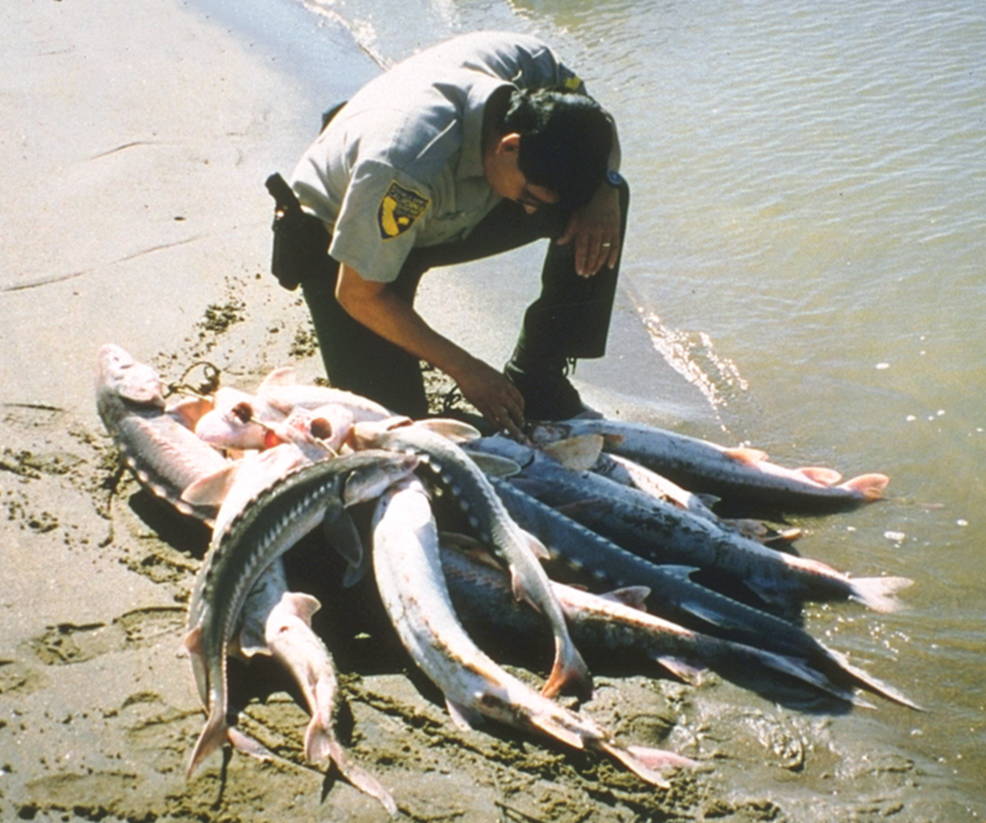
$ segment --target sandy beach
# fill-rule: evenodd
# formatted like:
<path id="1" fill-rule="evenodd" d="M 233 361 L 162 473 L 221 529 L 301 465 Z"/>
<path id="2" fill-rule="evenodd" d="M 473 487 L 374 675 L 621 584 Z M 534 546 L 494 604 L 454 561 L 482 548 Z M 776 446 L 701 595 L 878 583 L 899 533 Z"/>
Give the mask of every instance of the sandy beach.
<path id="1" fill-rule="evenodd" d="M 134 3 L 25 0 L 4 9 L 2 66 L 4 205 L 0 227 L 3 316 L 0 407 L 3 576 L 0 610 L 0 818 L 31 820 L 174 821 L 385 820 L 380 804 L 301 758 L 306 712 L 284 679 L 268 666 L 233 667 L 234 694 L 244 706 L 240 725 L 278 755 L 272 762 L 214 756 L 190 782 L 183 769 L 203 720 L 187 659 L 179 651 L 191 582 L 209 537 L 202 527 L 168 511 L 117 469 L 116 453 L 95 411 L 93 381 L 98 346 L 113 341 L 156 367 L 169 384 L 200 379 L 203 360 L 219 367 L 224 384 L 252 387 L 272 368 L 294 362 L 305 379 L 321 373 L 299 296 L 274 287 L 268 273 L 270 204 L 261 182 L 273 169 L 287 170 L 316 124 L 320 104 L 261 44 L 233 35 L 221 22 L 173 0 Z M 709 768 L 674 776 L 670 790 L 655 791 L 609 761 L 497 728 L 465 733 L 455 729 L 434 689 L 415 673 L 366 589 L 335 603 L 329 583 L 315 591 L 325 603 L 316 624 L 337 657 L 345 703 L 339 727 L 351 755 L 390 789 L 404 818 L 422 821 L 778 820 L 786 813 L 751 783 L 740 788 Z M 600 667 L 589 713 L 627 741 L 679 751 L 711 765 L 728 745 L 737 777 L 751 763 L 786 778 L 802 769 L 805 728 L 824 741 L 829 729 L 812 713 L 794 722 L 715 677 L 699 692 L 671 680 L 639 676 Z M 461 310 L 442 319 L 444 331 L 462 335 L 495 363 L 513 342 L 475 297 L 439 273 L 425 301 L 453 301 Z M 666 420 L 674 420 L 677 399 L 692 391 L 665 368 L 640 372 L 636 395 L 663 398 Z M 600 364 L 587 364 L 591 399 L 628 416 L 639 413 Z M 655 357 L 639 325 L 616 323 L 611 358 Z M 291 557 L 294 579 L 330 579 L 332 564 L 309 546 Z M 707 737 L 708 719 L 731 713 L 739 736 Z M 339 88 L 373 69 L 355 47 L 341 62 L 353 68 Z M 521 306 L 536 283 L 532 280 L 498 293 L 505 306 Z M 876 791 L 903 778 L 889 768 L 858 776 Z M 535 666 L 513 670 L 533 680 L 544 674 Z"/>
<path id="2" fill-rule="evenodd" d="M 306 315 L 296 296 L 273 287 L 266 272 L 270 210 L 262 179 L 298 153 L 318 114 L 311 100 L 266 55 L 203 14 L 173 2 L 122 5 L 102 0 L 86 4 L 34 0 L 3 11 L 4 184 L 7 198 L 0 235 L 3 256 L 2 471 L 4 582 L 0 600 L 0 695 L 0 815 L 6 820 L 373 820 L 387 817 L 379 804 L 301 760 L 305 711 L 267 671 L 243 676 L 257 692 L 240 722 L 282 758 L 269 764 L 236 755 L 224 770 L 218 755 L 189 783 L 183 767 L 202 720 L 187 660 L 179 656 L 186 600 L 207 536 L 202 528 L 162 509 L 129 476 L 115 477 L 116 454 L 95 412 L 93 385 L 96 350 L 104 342 L 117 342 L 175 382 L 191 364 L 204 359 L 221 367 L 224 381 L 249 387 L 272 367 L 293 361 L 316 375 Z M 613 807 L 597 819 L 632 820 L 636 809 L 673 806 L 675 793 L 656 800 L 637 781 L 595 758 L 573 758 L 556 748 L 498 731 L 463 735 L 455 730 L 433 692 L 414 676 L 393 640 L 358 627 L 337 652 L 350 718 L 349 750 L 390 788 L 402 812 L 413 820 L 580 819 L 593 807 Z M 657 716 L 642 722 L 662 738 L 670 726 Z M 603 687 L 598 702 L 613 702 L 613 692 Z"/>

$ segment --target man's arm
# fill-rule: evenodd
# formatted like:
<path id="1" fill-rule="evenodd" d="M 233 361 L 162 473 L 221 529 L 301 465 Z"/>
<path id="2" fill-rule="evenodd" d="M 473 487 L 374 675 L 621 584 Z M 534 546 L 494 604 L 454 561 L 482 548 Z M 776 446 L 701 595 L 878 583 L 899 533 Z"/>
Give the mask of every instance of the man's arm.
<path id="1" fill-rule="evenodd" d="M 592 277 L 603 267 L 613 268 L 619 260 L 621 241 L 621 220 L 619 189 L 604 180 L 586 205 L 572 213 L 564 232 L 556 241 L 560 246 L 574 241 L 575 265 L 576 272 L 583 277 Z M 610 117 L 612 132 L 612 145 L 607 168 L 612 171 L 618 171 L 621 159 L 621 152 L 616 122 Z"/>
<path id="2" fill-rule="evenodd" d="M 523 423 L 523 398 L 517 390 L 502 374 L 432 329 L 407 301 L 398 296 L 388 284 L 365 279 L 353 268 L 343 263 L 340 267 L 335 296 L 342 307 L 356 320 L 380 336 L 445 372 L 457 383 L 464 396 L 495 428 L 506 429 L 518 437 Z"/>

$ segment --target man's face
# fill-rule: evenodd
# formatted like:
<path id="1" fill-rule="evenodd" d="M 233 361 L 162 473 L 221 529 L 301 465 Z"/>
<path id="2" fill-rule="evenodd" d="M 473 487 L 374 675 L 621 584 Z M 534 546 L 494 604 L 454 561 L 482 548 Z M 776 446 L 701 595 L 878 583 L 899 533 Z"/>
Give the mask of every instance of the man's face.
<path id="1" fill-rule="evenodd" d="M 516 133 L 510 133 L 502 137 L 489 148 L 484 159 L 484 174 L 491 188 L 500 196 L 517 202 L 528 214 L 532 214 L 542 206 L 558 203 L 559 195 L 548 188 L 529 182 L 518 166 L 520 135 Z"/>

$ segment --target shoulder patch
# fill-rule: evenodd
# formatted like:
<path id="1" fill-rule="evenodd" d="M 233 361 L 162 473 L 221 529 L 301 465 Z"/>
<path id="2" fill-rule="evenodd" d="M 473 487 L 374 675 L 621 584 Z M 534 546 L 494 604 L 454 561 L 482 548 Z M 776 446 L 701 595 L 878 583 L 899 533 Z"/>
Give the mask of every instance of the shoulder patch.
<path id="1" fill-rule="evenodd" d="M 378 225 L 382 239 L 388 239 L 396 237 L 411 227 L 416 220 L 425 210 L 429 204 L 429 199 L 414 191 L 401 185 L 395 179 L 390 185 L 380 204 L 378 211 Z"/>

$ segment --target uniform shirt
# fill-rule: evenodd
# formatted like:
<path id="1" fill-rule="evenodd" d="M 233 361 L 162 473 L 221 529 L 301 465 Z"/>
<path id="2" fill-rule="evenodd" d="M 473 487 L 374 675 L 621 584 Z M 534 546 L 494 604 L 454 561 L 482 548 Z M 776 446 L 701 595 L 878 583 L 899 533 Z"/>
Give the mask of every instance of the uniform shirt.
<path id="1" fill-rule="evenodd" d="M 366 280 L 393 282 L 411 248 L 461 240 L 500 200 L 486 182 L 482 161 L 483 113 L 491 94 L 505 85 L 525 89 L 552 87 L 584 92 L 581 81 L 537 38 L 512 33 L 480 32 L 457 37 L 412 56 L 364 86 L 348 101 L 302 157 L 292 176 L 292 186 L 303 207 L 328 224 L 332 231 L 331 257 L 354 268 Z"/>

